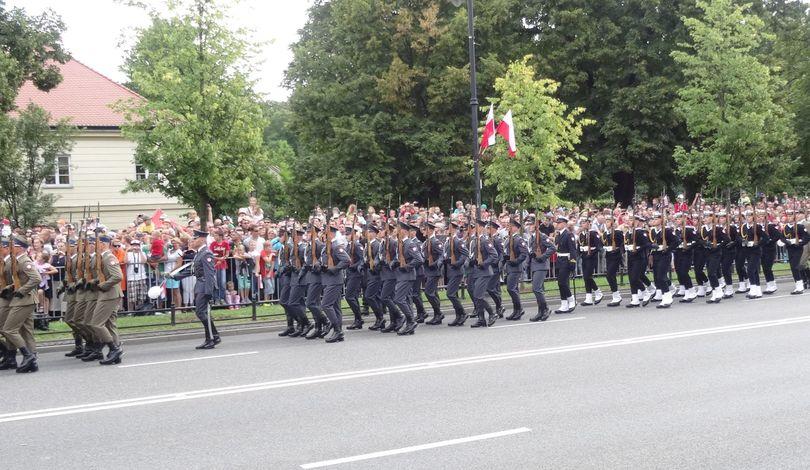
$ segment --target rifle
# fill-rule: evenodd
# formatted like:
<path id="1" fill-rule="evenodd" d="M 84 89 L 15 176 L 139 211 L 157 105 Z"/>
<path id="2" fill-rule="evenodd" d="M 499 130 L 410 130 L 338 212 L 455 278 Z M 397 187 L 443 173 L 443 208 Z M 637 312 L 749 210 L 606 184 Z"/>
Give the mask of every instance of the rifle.
<path id="1" fill-rule="evenodd" d="M 401 229 L 397 228 L 397 243 L 398 259 L 399 267 L 405 267 L 406 263 L 403 246 L 403 242 L 401 233 Z"/>
<path id="2" fill-rule="evenodd" d="M 431 237 L 427 237 L 426 241 L 427 251 L 427 256 L 428 266 L 433 266 L 433 262 L 432 247 Z"/>
<path id="3" fill-rule="evenodd" d="M 0 256 L 0 291 L 5 290 L 7 286 L 6 278 L 5 273 L 5 264 L 4 257 Z M 4 225 L 0 221 L 0 233 L 1 235 L 4 229 Z M 11 250 L 11 244 L 13 240 L 9 239 L 9 253 L 12 257 Z"/>
<path id="4" fill-rule="evenodd" d="M 539 210 L 536 210 L 534 235 L 535 237 L 535 248 L 534 246 L 535 254 L 535 258 L 540 258 L 542 254 L 541 233 L 539 229 L 540 222 L 539 217 Z"/>
<path id="5" fill-rule="evenodd" d="M 355 250 L 356 236 L 355 227 L 357 220 L 357 214 L 355 208 L 355 213 L 352 224 L 351 228 L 352 234 L 350 240 L 350 250 L 349 248 L 350 261 L 352 265 L 355 263 L 355 255 L 354 257 Z"/>
<path id="6" fill-rule="evenodd" d="M 314 222 L 315 219 L 313 218 L 310 228 L 310 243 L 311 257 L 311 261 L 313 268 L 317 263 L 316 246 L 317 237 L 317 233 L 315 229 Z"/>
<path id="7" fill-rule="evenodd" d="M 661 226 L 662 234 L 662 251 L 667 251 L 667 243 L 666 230 L 668 223 L 667 215 L 667 211 L 668 205 L 666 201 L 666 190 L 665 187 L 662 191 L 662 197 L 661 201 L 662 209 L 662 228 Z"/>
<path id="8" fill-rule="evenodd" d="M 302 262 L 298 248 L 299 240 L 298 232 L 293 224 L 293 244 L 292 248 L 294 255 L 293 264 L 297 270 L 300 270 L 302 266 Z"/>
<path id="9" fill-rule="evenodd" d="M 476 224 L 476 244 L 477 250 L 476 257 L 477 265 L 480 267 L 483 263 L 483 255 L 481 246 L 482 242 L 481 238 L 482 238 L 480 225 Z"/>
<path id="10" fill-rule="evenodd" d="M 449 234 L 449 243 L 451 264 L 454 265 L 456 264 L 456 258 L 454 246 L 454 242 L 456 238 L 456 233 L 457 232 L 453 231 L 454 232 Z M 450 224 L 448 222 L 448 228 L 450 228 Z"/>
<path id="11" fill-rule="evenodd" d="M 11 266 L 12 283 L 15 291 L 19 290 L 22 286 L 17 270 L 17 256 L 13 252 L 13 240 L 11 237 L 9 240 L 9 247 Z"/>
<path id="12" fill-rule="evenodd" d="M 366 227 L 366 235 L 365 233 L 366 243 L 367 257 L 369 261 L 369 268 L 373 271 L 375 267 L 372 245 L 372 241 L 370 237 L 370 231 Z"/>
<path id="13" fill-rule="evenodd" d="M 83 207 L 82 215 L 82 219 L 79 225 L 79 229 L 76 252 L 76 276 L 82 277 L 85 269 L 85 265 L 84 261 L 85 253 L 84 241 L 83 237 L 86 237 L 86 229 L 85 225 L 86 217 L 86 207 Z M 74 283 L 78 285 L 78 282 Z"/>
<path id="14" fill-rule="evenodd" d="M 386 263 L 390 266 L 392 260 L 390 250 L 390 235 L 389 231 L 390 225 L 389 220 L 385 220 L 385 233 L 384 231 L 385 238 L 385 259 Z M 389 211 L 386 213 L 390 213 L 390 209 Z"/>
<path id="15" fill-rule="evenodd" d="M 68 231 L 66 241 L 65 258 L 66 280 L 68 284 L 75 284 L 75 277 L 73 271 L 73 267 L 71 247 L 69 229 Z M 72 211 L 69 219 L 72 226 L 72 213 Z M 63 285 L 62 291 L 65 287 Z"/>
<path id="16" fill-rule="evenodd" d="M 102 268 L 103 268 L 102 257 L 99 248 L 100 236 L 101 232 L 100 225 L 100 203 L 97 203 L 96 230 L 95 248 L 96 258 L 96 281 L 99 283 L 105 283 L 107 280 Z"/>
<path id="17" fill-rule="evenodd" d="M 325 234 L 326 245 L 325 249 L 327 258 L 327 263 L 326 268 L 334 268 L 334 262 L 332 256 L 332 242 L 331 227 L 327 225 L 326 230 L 326 236 Z"/>
<path id="18" fill-rule="evenodd" d="M 798 235 L 798 226 L 797 217 L 798 209 L 795 209 L 794 212 L 794 245 L 798 245 L 799 240 Z"/>

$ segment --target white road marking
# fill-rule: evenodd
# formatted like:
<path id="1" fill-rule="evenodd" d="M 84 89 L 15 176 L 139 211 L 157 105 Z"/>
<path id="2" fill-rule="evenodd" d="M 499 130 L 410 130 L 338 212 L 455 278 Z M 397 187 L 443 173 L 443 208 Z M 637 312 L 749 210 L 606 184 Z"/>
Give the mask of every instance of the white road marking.
<path id="1" fill-rule="evenodd" d="M 547 323 L 563 322 L 570 321 L 579 320 L 583 320 L 587 317 L 573 317 L 571 318 L 566 318 L 554 320 L 550 320 L 543 322 L 518 323 L 489 327 L 489 329 L 506 328 L 514 327 L 535 325 Z"/>
<path id="2" fill-rule="evenodd" d="M 303 469 L 312 469 L 335 465 L 360 461 L 420 451 L 484 440 L 524 433 L 531 432 L 530 428 L 523 427 L 503 431 L 461 438 L 454 439 L 431 443 L 377 452 L 330 460 L 304 464 L 300 466 Z"/>
<path id="3" fill-rule="evenodd" d="M 249 352 L 245 352 L 219 355 L 203 356 L 191 358 L 172 360 L 143 363 L 120 365 L 117 368 L 128 368 L 175 363 L 187 362 L 220 358 L 251 355 L 258 354 L 258 351 L 253 351 Z"/>
<path id="4" fill-rule="evenodd" d="M 776 320 L 737 324 L 708 328 L 612 340 L 494 354 L 464 357 L 425 363 L 417 363 L 394 366 L 273 381 L 242 385 L 128 399 L 11 413 L 0 414 L 0 423 L 10 422 L 90 412 L 227 395 L 363 378 L 499 361 L 595 349 L 606 348 L 741 331 L 810 322 L 810 315 Z"/>
<path id="5" fill-rule="evenodd" d="M 782 298 L 792 297 L 795 298 L 800 296 L 798 295 L 791 294 L 783 295 L 765 295 L 765 293 L 762 297 L 754 299 L 743 299 L 746 301 L 757 301 Z"/>

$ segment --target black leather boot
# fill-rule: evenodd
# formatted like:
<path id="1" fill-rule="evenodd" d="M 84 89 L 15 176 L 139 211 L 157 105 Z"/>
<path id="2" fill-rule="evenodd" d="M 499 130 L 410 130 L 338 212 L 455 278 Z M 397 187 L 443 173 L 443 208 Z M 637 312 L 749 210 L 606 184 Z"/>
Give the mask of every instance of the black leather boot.
<path id="1" fill-rule="evenodd" d="M 75 340 L 75 346 L 73 350 L 65 354 L 65 357 L 75 357 L 83 353 L 84 351 L 82 341 L 80 338 Z"/>
<path id="2" fill-rule="evenodd" d="M 20 348 L 20 352 L 23 356 L 23 360 L 21 362 L 19 366 L 16 370 L 17 373 L 23 373 L 36 372 L 38 371 L 38 367 L 36 355 L 30 351 L 26 348 Z"/>
<path id="3" fill-rule="evenodd" d="M 10 349 L 5 352 L 3 359 L 0 363 L 0 370 L 8 370 L 17 368 L 16 353 L 16 349 Z"/>
<path id="4" fill-rule="evenodd" d="M 332 334 L 324 340 L 327 343 L 331 343 L 340 342 L 344 341 L 344 335 L 341 327 L 332 327 Z"/>
<path id="5" fill-rule="evenodd" d="M 104 358 L 101 352 L 101 347 L 103 346 L 99 343 L 92 343 L 89 354 L 84 355 L 81 360 L 84 362 L 92 362 L 100 360 Z"/>
<path id="6" fill-rule="evenodd" d="M 362 319 L 356 318 L 353 323 L 349 326 L 346 328 L 349 330 L 358 330 L 363 328 L 363 323 Z"/>
<path id="7" fill-rule="evenodd" d="M 124 353 L 121 347 L 117 346 L 113 343 L 107 343 L 108 349 L 108 354 L 106 358 L 100 361 L 100 365 L 108 365 L 119 364 L 121 363 L 121 359 Z"/>
<path id="8" fill-rule="evenodd" d="M 323 327 L 320 321 L 319 321 L 315 323 L 315 327 L 311 329 L 309 333 L 305 336 L 305 339 L 310 340 L 316 339 L 319 338 Z"/>

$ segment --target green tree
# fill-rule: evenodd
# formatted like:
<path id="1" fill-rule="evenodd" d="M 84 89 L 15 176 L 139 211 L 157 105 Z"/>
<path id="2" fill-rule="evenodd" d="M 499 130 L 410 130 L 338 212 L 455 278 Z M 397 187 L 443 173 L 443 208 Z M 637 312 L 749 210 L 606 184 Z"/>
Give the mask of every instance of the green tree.
<path id="1" fill-rule="evenodd" d="M 730 182 L 741 187 L 756 187 L 767 190 L 780 190 L 795 162 L 787 156 L 795 143 L 790 113 L 775 101 L 776 90 L 781 86 L 780 79 L 754 55 L 763 35 L 763 20 L 749 13 L 750 4 L 738 5 L 731 0 L 699 0 L 697 5 L 704 13 L 699 17 L 682 19 L 689 30 L 692 41 L 683 45 L 684 50 L 671 53 L 675 60 L 681 65 L 688 84 L 680 90 L 676 108 L 684 117 L 695 144 L 687 147 L 677 146 L 675 153 L 681 175 L 704 179 L 707 192 L 727 187 Z"/>
<path id="2" fill-rule="evenodd" d="M 552 206 L 560 202 L 560 195 L 569 180 L 578 180 L 581 176 L 580 162 L 587 160 L 575 148 L 580 142 L 584 126 L 595 124 L 593 120 L 580 118 L 585 111 L 582 107 L 569 110 L 566 105 L 554 97 L 559 87 L 558 83 L 549 79 L 536 79 L 528 56 L 521 61 L 512 63 L 503 77 L 496 79 L 495 88 L 500 97 L 492 100 L 502 112 L 512 109 L 518 150 L 514 158 L 508 157 L 506 145 L 499 145 L 494 148 L 492 161 L 484 167 L 485 182 L 495 186 L 497 190 L 496 201 L 504 203 L 518 202 L 525 207 L 539 208 Z"/>
<path id="3" fill-rule="evenodd" d="M 423 203 L 447 200 L 453 195 L 469 198 L 474 192 L 470 171 L 469 72 L 466 42 L 466 10 L 453 7 L 447 0 L 336 0 L 315 2 L 299 41 L 293 46 L 294 58 L 286 74 L 286 84 L 294 90 L 290 99 L 291 127 L 296 132 L 298 156 L 294 168 L 295 206 L 306 210 L 316 204 L 325 205 L 330 197 L 336 203 L 385 204 L 389 196 L 406 195 Z M 492 95 L 495 78 L 503 74 L 509 61 L 521 58 L 532 40 L 521 25 L 518 0 L 476 1 L 476 31 L 478 43 L 479 96 Z"/>
<path id="4" fill-rule="evenodd" d="M 32 103 L 15 118 L 9 119 L 4 116 L 0 117 L 0 199 L 8 207 L 13 223 L 21 227 L 28 227 L 41 222 L 51 215 L 56 197 L 52 194 L 42 194 L 42 185 L 48 176 L 54 176 L 57 155 L 68 152 L 73 146 L 74 129 L 67 118 L 52 124 L 50 114 Z"/>
<path id="5" fill-rule="evenodd" d="M 262 110 L 249 78 L 249 52 L 251 45 L 240 31 L 232 31 L 224 25 L 224 11 L 214 0 L 189 0 L 167 3 L 168 17 L 161 17 L 157 11 L 149 11 L 152 24 L 138 32 L 136 44 L 128 53 L 123 70 L 147 100 L 123 102 L 118 105 L 125 113 L 128 123 L 123 128 L 124 135 L 138 143 L 134 161 L 150 172 L 150 178 L 128 182 L 127 189 L 135 191 L 158 191 L 196 208 L 201 217 L 205 217 L 207 204 L 211 204 L 215 211 L 233 211 L 244 202 L 260 181 L 270 177 L 271 164 L 263 147 L 262 135 L 264 127 Z"/>
<path id="6" fill-rule="evenodd" d="M 37 88 L 46 91 L 51 89 L 60 83 L 61 77 L 58 67 L 49 61 L 64 63 L 69 59 L 61 43 L 61 35 L 65 28 L 60 18 L 50 11 L 38 16 L 28 16 L 22 9 L 16 8 L 9 10 L 5 8 L 4 1 L 0 0 L 0 114 L 5 114 L 14 109 L 14 102 L 19 89 L 25 81 L 31 80 Z"/>

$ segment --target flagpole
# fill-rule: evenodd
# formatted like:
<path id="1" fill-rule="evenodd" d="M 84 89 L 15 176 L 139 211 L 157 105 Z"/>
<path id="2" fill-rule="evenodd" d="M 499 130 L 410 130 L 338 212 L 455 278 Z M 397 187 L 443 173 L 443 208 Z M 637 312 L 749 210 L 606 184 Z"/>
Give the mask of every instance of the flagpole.
<path id="1" fill-rule="evenodd" d="M 474 19 L 473 0 L 467 0 L 468 32 L 468 38 L 470 69 L 470 78 L 471 98 L 470 102 L 471 114 L 472 152 L 474 167 L 476 217 L 480 220 L 481 192 L 480 165 L 479 161 L 480 159 L 478 144 L 478 106 L 476 72 L 476 59 L 474 29 Z"/>

